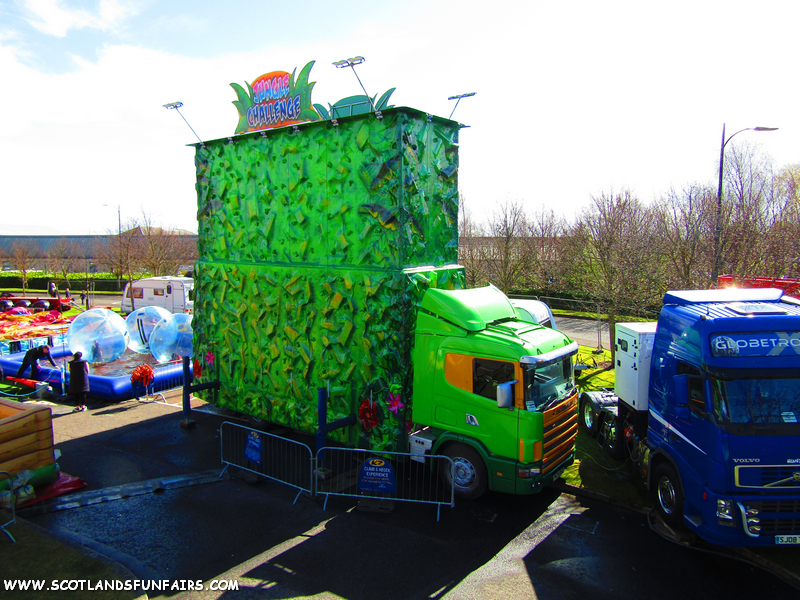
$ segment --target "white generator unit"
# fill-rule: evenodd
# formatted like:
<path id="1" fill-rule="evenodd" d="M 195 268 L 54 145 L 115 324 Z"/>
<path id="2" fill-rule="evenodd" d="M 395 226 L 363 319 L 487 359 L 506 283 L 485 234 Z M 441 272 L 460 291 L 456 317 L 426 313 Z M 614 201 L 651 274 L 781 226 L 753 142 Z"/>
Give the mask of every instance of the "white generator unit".
<path id="1" fill-rule="evenodd" d="M 646 411 L 648 407 L 648 391 L 651 360 L 657 322 L 635 322 L 633 323 L 617 323 L 615 329 L 615 393 L 625 404 L 638 411 Z"/>

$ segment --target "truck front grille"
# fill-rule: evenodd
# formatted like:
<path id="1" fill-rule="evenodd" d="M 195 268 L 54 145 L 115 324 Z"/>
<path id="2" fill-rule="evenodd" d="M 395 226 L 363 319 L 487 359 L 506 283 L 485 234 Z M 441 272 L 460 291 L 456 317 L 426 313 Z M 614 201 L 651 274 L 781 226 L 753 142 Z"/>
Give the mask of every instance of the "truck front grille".
<path id="1" fill-rule="evenodd" d="M 734 475 L 735 485 L 740 488 L 800 489 L 800 467 L 794 465 L 790 466 L 782 465 L 741 465 L 734 468 Z"/>
<path id="2" fill-rule="evenodd" d="M 577 392 L 543 413 L 543 428 L 544 432 L 543 449 L 543 459 L 542 474 L 546 473 L 554 469 L 570 456 L 573 451 L 578 429 L 577 421 L 578 417 L 577 412 L 578 396 Z"/>
<path id="3" fill-rule="evenodd" d="M 795 535 L 800 534 L 800 500 L 765 500 L 765 501 L 746 502 L 746 508 L 751 511 L 756 512 L 760 527 L 760 534 L 781 535 Z"/>

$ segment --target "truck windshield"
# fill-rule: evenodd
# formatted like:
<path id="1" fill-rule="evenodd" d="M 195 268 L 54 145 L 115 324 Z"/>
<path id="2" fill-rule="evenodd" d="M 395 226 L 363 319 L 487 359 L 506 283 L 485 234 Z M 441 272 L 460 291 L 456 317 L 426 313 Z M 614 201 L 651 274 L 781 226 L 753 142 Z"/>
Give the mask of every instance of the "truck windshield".
<path id="1" fill-rule="evenodd" d="M 561 360 L 538 368 L 534 365 L 522 364 L 523 372 L 526 408 L 530 411 L 544 411 L 558 400 L 568 396 L 575 387 L 574 382 L 571 356 Z"/>
<path id="2" fill-rule="evenodd" d="M 737 424 L 760 423 L 800 423 L 800 377 L 791 379 L 751 379 L 729 380 L 712 380 L 714 412 L 719 421 Z"/>

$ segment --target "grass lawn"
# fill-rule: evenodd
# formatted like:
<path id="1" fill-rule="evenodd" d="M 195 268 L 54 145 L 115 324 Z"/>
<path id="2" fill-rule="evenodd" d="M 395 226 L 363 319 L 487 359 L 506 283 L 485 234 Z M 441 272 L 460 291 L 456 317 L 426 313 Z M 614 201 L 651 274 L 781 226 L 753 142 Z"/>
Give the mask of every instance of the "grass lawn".
<path id="1" fill-rule="evenodd" d="M 53 580 L 84 580 L 91 581 L 93 586 L 97 586 L 99 582 L 118 580 L 124 581 L 131 575 L 118 573 L 105 561 L 92 557 L 59 541 L 46 532 L 18 520 L 16 524 L 12 525 L 7 528 L 16 540 L 16 544 L 12 543 L 6 535 L 0 534 L 0 560 L 4 580 L 46 580 L 46 585 L 50 585 Z M 27 600 L 49 599 L 55 597 L 63 598 L 122 599 L 136 598 L 142 595 L 131 591 L 43 591 L 12 591 L 3 589 L 3 598 L 8 600 L 16 598 Z M 6 523 L 10 517 L 9 513 L 0 510 L 0 523 Z"/>
<path id="2" fill-rule="evenodd" d="M 598 445 L 595 439 L 587 436 L 579 429 L 576 445 L 576 461 L 563 475 L 566 482 L 573 486 L 583 488 L 638 505 L 652 507 L 654 502 L 648 496 L 645 485 L 635 472 L 634 467 L 630 460 L 620 462 L 613 459 Z M 576 373 L 576 382 L 581 391 L 594 391 L 614 387 L 614 371 L 609 350 L 598 351 L 589 347 L 581 346 L 576 359 L 576 365 L 587 365 Z"/>

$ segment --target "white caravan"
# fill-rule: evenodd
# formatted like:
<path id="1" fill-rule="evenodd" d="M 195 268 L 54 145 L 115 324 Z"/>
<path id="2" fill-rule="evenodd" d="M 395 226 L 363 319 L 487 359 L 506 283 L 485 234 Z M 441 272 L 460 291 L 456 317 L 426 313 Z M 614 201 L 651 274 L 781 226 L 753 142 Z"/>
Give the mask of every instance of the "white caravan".
<path id="1" fill-rule="evenodd" d="M 121 304 L 121 309 L 124 314 L 128 314 L 137 309 L 148 306 L 159 306 L 173 313 L 193 313 L 194 281 L 191 277 L 181 277 L 164 276 L 141 279 L 126 285 Z"/>

